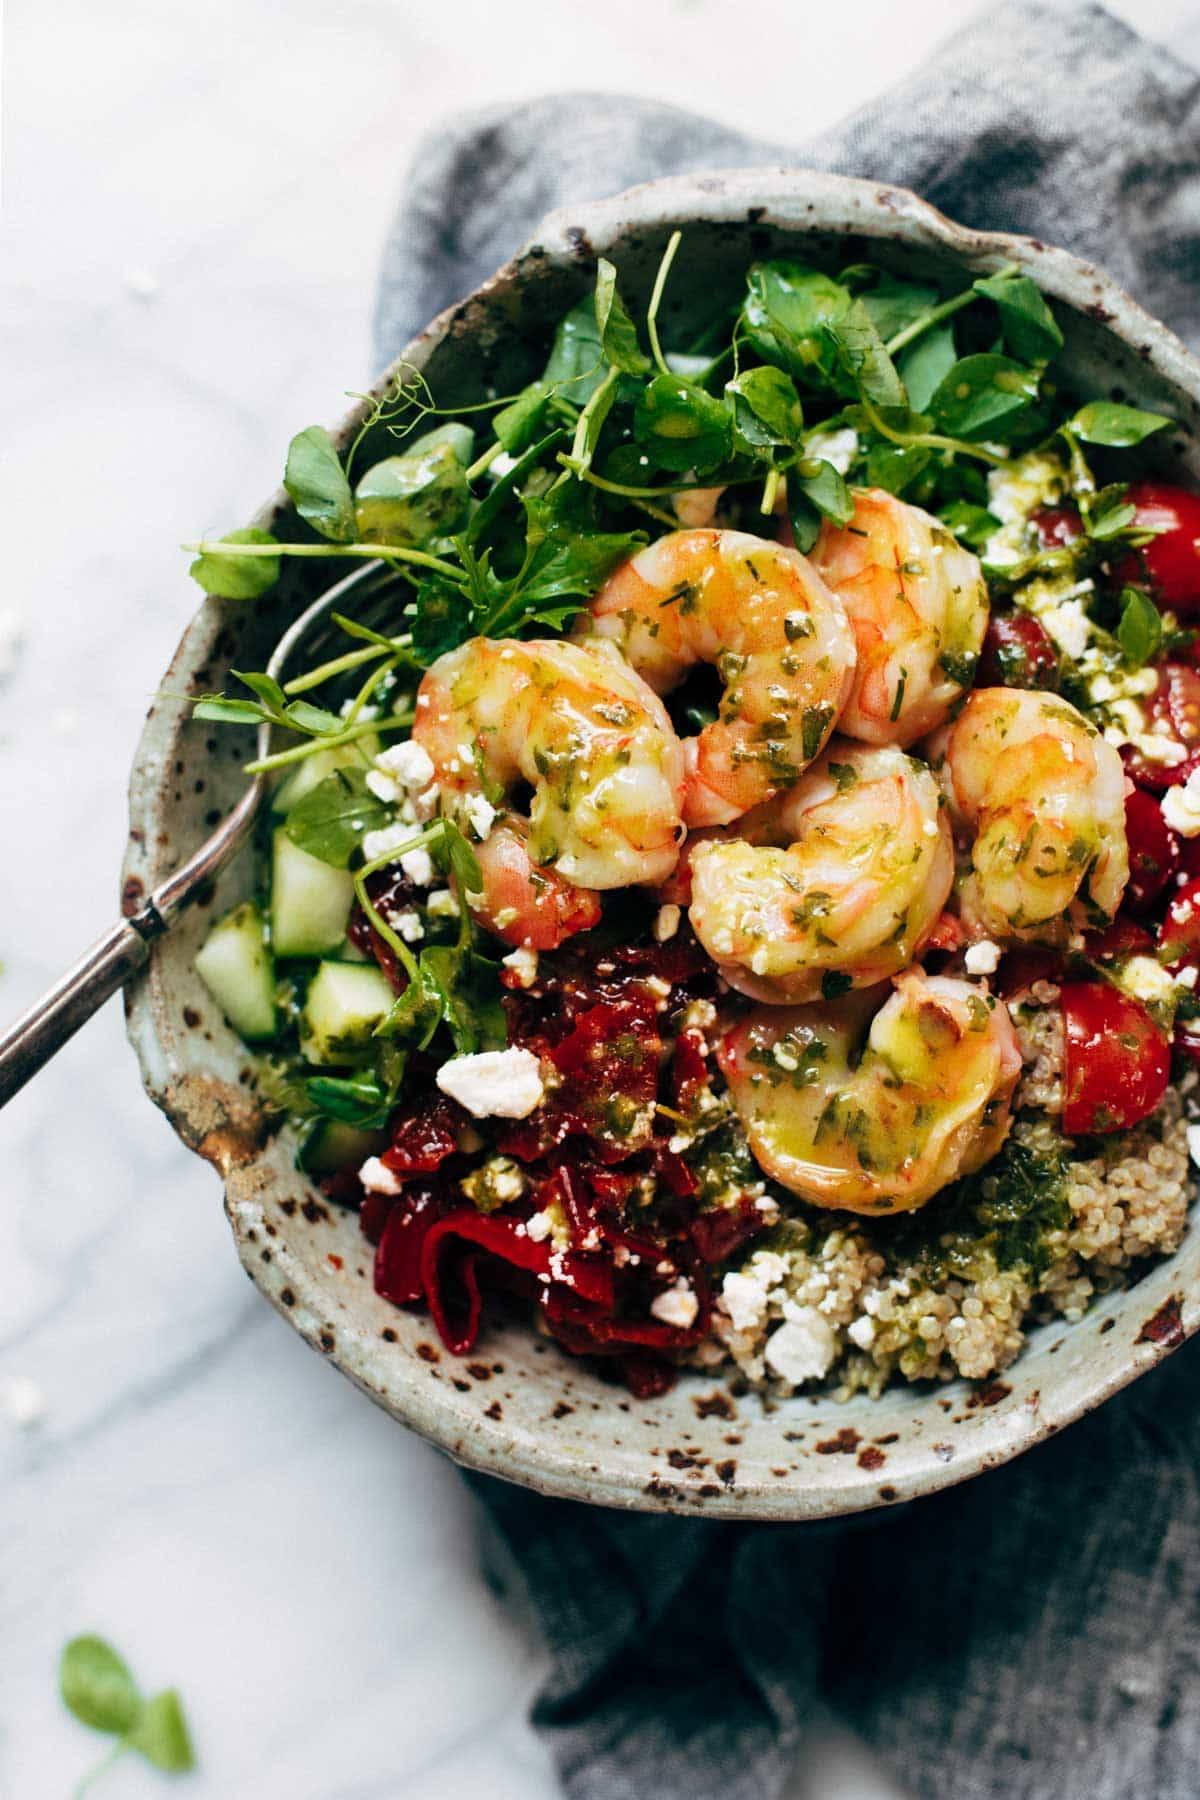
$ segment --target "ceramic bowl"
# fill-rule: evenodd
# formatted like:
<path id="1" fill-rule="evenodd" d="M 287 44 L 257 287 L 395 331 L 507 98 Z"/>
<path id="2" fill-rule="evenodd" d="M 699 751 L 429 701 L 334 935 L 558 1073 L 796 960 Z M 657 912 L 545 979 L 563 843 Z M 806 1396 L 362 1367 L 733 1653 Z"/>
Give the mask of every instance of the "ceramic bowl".
<path id="1" fill-rule="evenodd" d="M 428 1318 L 391 1307 L 372 1292 L 370 1253 L 355 1216 L 330 1207 L 295 1168 L 289 1132 L 270 1133 L 256 1098 L 253 1062 L 192 971 L 192 956 L 213 918 L 253 888 L 253 859 L 244 854 L 156 949 L 147 972 L 128 993 L 128 1025 L 147 1089 L 185 1143 L 219 1172 L 237 1252 L 253 1282 L 308 1343 L 395 1417 L 465 1464 L 552 1494 L 623 1508 L 780 1520 L 811 1520 L 905 1502 L 995 1467 L 1059 1430 L 1150 1367 L 1200 1324 L 1200 1232 L 1194 1223 L 1181 1250 L 1129 1290 L 1106 1297 L 1081 1323 L 1038 1327 L 1014 1368 L 984 1386 L 895 1387 L 877 1401 L 801 1397 L 770 1410 L 710 1375 L 686 1374 L 666 1397 L 640 1404 L 518 1323 L 489 1324 L 472 1355 L 459 1360 L 440 1346 Z M 705 306 L 737 291 L 750 260 L 780 254 L 831 256 L 843 265 L 870 258 L 898 274 L 985 272 L 1016 262 L 1056 301 L 1066 335 L 1063 371 L 1087 393 L 1127 399 L 1180 421 L 1161 457 L 1200 483 L 1200 362 L 1096 268 L 1040 242 L 961 229 L 907 191 L 800 170 L 771 169 L 666 180 L 548 217 L 535 239 L 478 291 L 439 317 L 405 352 L 446 406 L 518 387 L 539 370 L 552 324 L 591 284 L 598 254 L 619 264 L 625 290 L 642 301 L 670 230 L 685 227 L 666 310 L 685 323 L 691 294 Z M 249 735 L 190 721 L 184 703 L 163 697 L 150 714 L 132 773 L 130 845 L 124 873 L 127 908 L 187 855 L 240 793 Z M 221 688 L 230 667 L 261 668 L 281 628 L 330 576 L 317 565 L 293 563 L 278 594 L 257 607 L 209 601 L 196 615 L 160 685 L 170 696 Z M 279 494 L 257 516 L 270 526 L 287 507 Z M 342 440 L 359 426 L 361 407 L 341 422 Z"/>

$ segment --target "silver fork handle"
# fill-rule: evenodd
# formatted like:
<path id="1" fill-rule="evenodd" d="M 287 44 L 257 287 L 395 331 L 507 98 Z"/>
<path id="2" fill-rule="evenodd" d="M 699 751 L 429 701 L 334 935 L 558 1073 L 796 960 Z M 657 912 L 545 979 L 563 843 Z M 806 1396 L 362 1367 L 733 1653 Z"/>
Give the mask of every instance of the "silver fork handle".
<path id="1" fill-rule="evenodd" d="M 5 1104 L 148 959 L 151 943 L 166 927 L 166 922 L 152 903 L 131 919 L 124 920 L 100 937 L 69 971 L 0 1037 L 0 1108 Z"/>

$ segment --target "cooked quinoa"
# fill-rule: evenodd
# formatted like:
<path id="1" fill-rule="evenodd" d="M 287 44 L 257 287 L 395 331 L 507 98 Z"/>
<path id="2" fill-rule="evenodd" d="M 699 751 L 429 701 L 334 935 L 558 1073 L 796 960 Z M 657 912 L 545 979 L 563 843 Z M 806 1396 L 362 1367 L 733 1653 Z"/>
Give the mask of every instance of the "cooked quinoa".
<path id="1" fill-rule="evenodd" d="M 816 1382 L 830 1383 L 841 1398 L 863 1389 L 877 1395 L 890 1380 L 982 1379 L 1003 1370 L 1017 1358 L 1029 1327 L 1052 1316 L 1080 1319 L 1095 1296 L 1123 1284 L 1143 1258 L 1172 1253 L 1182 1240 L 1190 1196 L 1186 1109 L 1197 1078 L 1189 1072 L 1145 1122 L 1111 1140 L 1092 1138 L 1077 1148 L 1056 1122 L 1063 1105 L 1063 1027 L 1056 986 L 1041 981 L 1010 1003 L 1024 1062 L 1012 1132 L 1002 1157 L 971 1180 L 984 1207 L 999 1189 L 998 1162 L 1033 1171 L 1044 1208 L 1027 1240 L 996 1231 L 974 1235 L 954 1227 L 955 1189 L 926 1208 L 919 1236 L 911 1217 L 846 1225 L 844 1217 L 813 1211 L 786 1217 L 723 1281 L 714 1314 L 712 1338 L 696 1354 L 709 1367 L 730 1357 L 748 1382 L 784 1395 Z M 949 1228 L 938 1236 L 938 1213 Z"/>

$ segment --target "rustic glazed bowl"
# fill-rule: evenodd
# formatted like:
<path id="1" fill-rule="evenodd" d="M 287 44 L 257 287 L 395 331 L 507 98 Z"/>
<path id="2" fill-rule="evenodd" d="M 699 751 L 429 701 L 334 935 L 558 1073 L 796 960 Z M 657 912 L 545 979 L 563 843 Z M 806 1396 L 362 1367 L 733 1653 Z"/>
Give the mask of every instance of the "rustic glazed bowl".
<path id="1" fill-rule="evenodd" d="M 354 1215 L 330 1207 L 294 1167 L 289 1131 L 270 1133 L 256 1098 L 253 1062 L 191 969 L 210 920 L 254 888 L 254 858 L 247 852 L 223 872 L 214 894 L 173 928 L 128 996 L 128 1025 L 147 1089 L 185 1143 L 219 1171 L 237 1251 L 250 1278 L 307 1342 L 393 1415 L 466 1464 L 545 1492 L 617 1507 L 777 1520 L 812 1520 L 909 1501 L 992 1468 L 1050 1436 L 1152 1366 L 1200 1324 L 1200 1231 L 1194 1223 L 1181 1250 L 1128 1291 L 1107 1297 L 1080 1324 L 1040 1326 L 1015 1366 L 990 1384 L 891 1389 L 880 1401 L 800 1398 L 769 1410 L 710 1375 L 686 1374 L 666 1397 L 640 1404 L 518 1323 L 489 1324 L 473 1354 L 460 1360 L 441 1347 L 427 1318 L 391 1307 L 372 1291 L 371 1254 Z M 1063 372 L 1086 393 L 1127 399 L 1180 421 L 1160 459 L 1200 480 L 1200 367 L 1179 342 L 1094 267 L 1040 242 L 961 229 L 907 191 L 800 170 L 764 170 L 666 180 L 549 217 L 533 241 L 470 298 L 441 315 L 405 352 L 446 407 L 517 388 L 539 371 L 552 325 L 591 284 L 598 254 L 618 262 L 625 290 L 643 302 L 669 232 L 686 228 L 666 307 L 678 320 L 738 291 L 750 260 L 785 253 L 854 263 L 869 257 L 899 275 L 985 273 L 1015 261 L 1054 299 L 1066 336 Z M 192 722 L 181 700 L 162 698 L 150 714 L 132 773 L 126 908 L 183 860 L 240 793 L 250 734 Z M 261 668 L 282 628 L 331 576 L 317 565 L 291 563 L 278 595 L 255 606 L 209 601 L 198 611 L 161 683 L 165 695 L 220 689 L 231 667 Z M 256 521 L 273 526 L 288 505 L 278 494 Z M 341 423 L 342 441 L 359 426 L 361 406 Z"/>

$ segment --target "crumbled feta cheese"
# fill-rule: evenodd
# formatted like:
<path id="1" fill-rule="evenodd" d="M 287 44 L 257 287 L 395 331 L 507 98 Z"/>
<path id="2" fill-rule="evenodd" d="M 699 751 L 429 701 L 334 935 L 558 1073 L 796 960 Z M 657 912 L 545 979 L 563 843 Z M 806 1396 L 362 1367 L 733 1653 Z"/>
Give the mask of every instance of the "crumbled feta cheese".
<path id="1" fill-rule="evenodd" d="M 814 1307 L 793 1307 L 791 1316 L 768 1336 L 764 1349 L 767 1366 L 784 1381 L 795 1386 L 823 1377 L 832 1365 L 837 1351 L 836 1335 L 828 1320 Z"/>
<path id="2" fill-rule="evenodd" d="M 969 974 L 991 974 L 998 968 L 1002 952 L 995 943 L 988 940 L 983 940 L 970 946 L 965 950 L 964 965 Z"/>
<path id="3" fill-rule="evenodd" d="M 850 1323 L 846 1330 L 847 1337 L 859 1348 L 865 1351 L 870 1348 L 876 1334 L 876 1327 L 873 1319 L 865 1314 Z"/>
<path id="4" fill-rule="evenodd" d="M 481 794 L 472 794 L 466 800 L 464 810 L 467 822 L 480 843 L 486 839 L 497 816 L 497 809 Z"/>
<path id="5" fill-rule="evenodd" d="M 460 910 L 456 896 L 448 887 L 431 890 L 426 903 L 427 914 L 432 918 L 458 918 Z"/>
<path id="6" fill-rule="evenodd" d="M 656 941 L 662 943 L 672 938 L 678 931 L 682 915 L 680 905 L 669 903 L 660 907 L 653 924 L 653 934 Z"/>
<path id="7" fill-rule="evenodd" d="M 363 1187 L 369 1192 L 395 1196 L 401 1194 L 403 1185 L 397 1173 L 383 1163 L 379 1157 L 370 1157 L 359 1168 L 359 1179 Z"/>
<path id="8" fill-rule="evenodd" d="M 5 1378 L 0 1384 L 0 1404 L 13 1424 L 22 1428 L 27 1428 L 37 1423 L 46 1413 L 46 1398 L 39 1386 L 28 1376 L 15 1375 Z"/>
<path id="9" fill-rule="evenodd" d="M 494 1155 L 461 1180 L 459 1186 L 465 1197 L 481 1211 L 488 1212 L 514 1201 L 522 1196 L 527 1188 L 527 1179 L 521 1167 L 513 1158 Z"/>
<path id="10" fill-rule="evenodd" d="M 1067 491 L 1068 473 L 1065 464 L 1054 455 L 1033 451 L 991 471 L 988 476 L 988 510 L 1004 524 L 1025 520 L 1042 507 L 1060 501 Z"/>
<path id="11" fill-rule="evenodd" d="M 408 944 L 419 942 L 425 937 L 424 923 L 415 908 L 406 908 L 394 916 L 392 922 L 400 937 Z"/>
<path id="12" fill-rule="evenodd" d="M 436 1081 L 439 1088 L 477 1117 L 525 1118 L 541 1103 L 545 1091 L 538 1058 L 529 1050 L 519 1047 L 454 1057 L 437 1071 Z"/>
<path id="13" fill-rule="evenodd" d="M 689 1328 L 697 1317 L 699 1306 L 697 1295 L 686 1280 L 681 1277 L 668 1289 L 656 1296 L 650 1306 L 651 1314 L 664 1323 L 683 1329 Z"/>
<path id="14" fill-rule="evenodd" d="M 388 855 L 410 840 L 414 835 L 411 827 L 402 823 L 396 823 L 365 834 L 362 844 L 363 858 L 368 862 L 372 862 Z"/>
<path id="15" fill-rule="evenodd" d="M 1075 660 L 1081 659 L 1087 647 L 1090 635 L 1090 621 L 1079 598 L 1063 598 L 1055 604 L 1041 608 L 1037 616 L 1058 649 Z"/>
<path id="16" fill-rule="evenodd" d="M 645 978 L 644 984 L 647 990 L 657 998 L 665 999 L 671 994 L 671 982 L 660 976 L 652 975 Z"/>
<path id="17" fill-rule="evenodd" d="M 535 1242 L 545 1241 L 551 1235 L 552 1223 L 549 1213 L 545 1211 L 539 1211 L 531 1216 L 526 1222 L 526 1235 Z"/>
<path id="18" fill-rule="evenodd" d="M 827 462 L 843 476 L 847 473 L 858 452 L 858 436 L 854 428 L 846 427 L 832 431 L 811 433 L 805 441 L 805 455 Z"/>
<path id="19" fill-rule="evenodd" d="M 372 768 L 365 776 L 365 783 L 369 792 L 387 804 L 394 804 L 402 798 L 403 791 L 389 774 Z"/>
<path id="20" fill-rule="evenodd" d="M 431 857 L 427 849 L 421 846 L 402 855 L 399 860 L 401 868 L 408 879 L 415 887 L 430 888 L 437 877 Z"/>
<path id="21" fill-rule="evenodd" d="M 752 1331 L 758 1328 L 765 1316 L 767 1305 L 767 1291 L 749 1275 L 733 1270 L 724 1276 L 720 1298 L 722 1309 L 727 1313 L 735 1329 L 739 1331 Z"/>
<path id="22" fill-rule="evenodd" d="M 1192 771 L 1184 783 L 1168 789 L 1161 803 L 1162 814 L 1167 825 L 1184 837 L 1192 838 L 1200 835 L 1200 768 Z"/>
<path id="23" fill-rule="evenodd" d="M 1177 971 L 1174 978 L 1177 986 L 1190 990 L 1195 988 L 1200 971 L 1195 965 L 1190 965 Z"/>
<path id="24" fill-rule="evenodd" d="M 503 966 L 512 971 L 518 986 L 526 990 L 533 985 L 537 977 L 539 957 L 536 950 L 523 944 L 501 959 Z"/>
<path id="25" fill-rule="evenodd" d="M 1120 985 L 1124 990 L 1143 1002 L 1152 1003 L 1157 1001 L 1172 1004 L 1175 998 L 1175 983 L 1171 976 L 1152 956 L 1136 955 L 1126 961 L 1120 971 Z"/>

